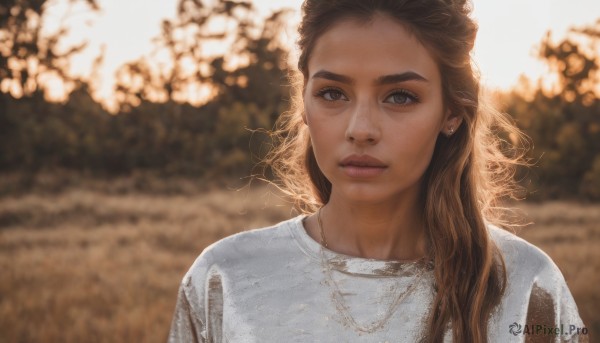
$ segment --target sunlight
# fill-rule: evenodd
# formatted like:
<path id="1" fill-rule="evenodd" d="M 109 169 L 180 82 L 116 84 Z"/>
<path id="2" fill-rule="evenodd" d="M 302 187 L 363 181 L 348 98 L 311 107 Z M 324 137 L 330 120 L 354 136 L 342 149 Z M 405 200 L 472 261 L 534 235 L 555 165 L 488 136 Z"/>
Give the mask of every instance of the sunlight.
<path id="1" fill-rule="evenodd" d="M 475 0 L 473 5 L 475 17 L 480 27 L 473 56 L 482 76 L 483 85 L 489 88 L 506 90 L 516 86 L 523 75 L 535 82 L 549 73 L 549 68 L 537 58 L 538 46 L 548 30 L 552 30 L 554 40 L 562 39 L 570 26 L 593 23 L 600 12 L 600 2 L 592 0 L 575 0 L 568 2 L 553 0 L 532 0 L 525 2 L 518 0 L 509 0 L 498 2 Z M 109 100 L 113 95 L 116 70 L 121 66 L 142 56 L 151 56 L 155 48 L 151 41 L 160 34 L 162 20 L 175 17 L 177 0 L 166 0 L 154 2 L 135 0 L 124 2 L 116 0 L 100 0 L 101 13 L 92 19 L 74 21 L 78 28 L 72 30 L 68 43 L 80 42 L 82 37 L 89 39 L 88 47 L 80 54 L 73 58 L 71 69 L 76 76 L 88 76 L 93 59 L 99 55 L 102 46 L 106 47 L 104 62 L 101 68 L 99 78 L 92 80 L 98 99 Z M 254 3 L 260 15 L 266 16 L 276 9 L 291 8 L 294 12 L 289 21 L 290 26 L 284 33 L 284 41 L 292 50 L 292 58 L 294 54 L 296 35 L 295 30 L 300 17 L 301 0 L 285 0 L 279 1 L 255 0 Z M 225 51 L 231 47 L 214 42 L 206 42 L 202 49 L 209 55 Z M 136 16 L 132 22 L 131 15 L 143 11 L 143 16 Z"/>

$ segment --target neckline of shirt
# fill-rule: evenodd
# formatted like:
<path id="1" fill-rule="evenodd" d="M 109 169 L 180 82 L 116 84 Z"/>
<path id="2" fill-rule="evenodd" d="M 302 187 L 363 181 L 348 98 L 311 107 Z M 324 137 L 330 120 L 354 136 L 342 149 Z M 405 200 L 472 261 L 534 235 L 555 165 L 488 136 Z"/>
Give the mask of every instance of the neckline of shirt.
<path id="1" fill-rule="evenodd" d="M 308 256 L 313 259 L 318 263 L 329 263 L 332 269 L 346 274 L 373 277 L 393 277 L 404 276 L 409 277 L 419 273 L 423 269 L 431 270 L 433 267 L 432 263 L 421 259 L 413 261 L 405 261 L 383 260 L 372 259 L 346 255 L 331 250 L 324 247 L 307 233 L 303 223 L 307 215 L 300 215 L 287 222 L 287 228 L 301 250 Z"/>

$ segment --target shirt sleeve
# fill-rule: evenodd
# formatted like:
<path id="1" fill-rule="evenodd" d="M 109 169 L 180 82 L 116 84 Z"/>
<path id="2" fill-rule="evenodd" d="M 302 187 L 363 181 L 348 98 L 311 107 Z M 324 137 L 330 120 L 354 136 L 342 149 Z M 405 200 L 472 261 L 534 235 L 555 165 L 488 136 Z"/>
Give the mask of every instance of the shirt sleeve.
<path id="1" fill-rule="evenodd" d="M 579 315 L 575 301 L 566 283 L 562 274 L 558 268 L 549 258 L 547 263 L 536 279 L 531 289 L 527 314 L 527 328 L 531 333 L 527 336 L 526 342 L 589 342 L 589 336 L 584 324 Z"/>
<path id="2" fill-rule="evenodd" d="M 569 289 L 561 271 L 550 257 L 538 247 L 503 229 L 490 225 L 490 233 L 495 243 L 501 250 L 505 263 L 508 281 L 501 308 L 495 322 L 490 322 L 490 326 L 496 334 L 497 342 L 590 342 L 589 333 L 580 317 L 576 303 Z"/>
<path id="3" fill-rule="evenodd" d="M 206 331 L 205 326 L 201 318 L 201 313 L 198 312 L 190 302 L 190 298 L 187 292 L 191 278 L 188 276 L 185 277 L 179 289 L 175 311 L 172 321 L 170 332 L 168 338 L 168 343 L 187 343 L 191 342 L 196 343 L 203 343 L 208 341 L 205 338 Z"/>
<path id="4" fill-rule="evenodd" d="M 175 310 L 167 343 L 189 343 L 222 342 L 223 295 L 222 278 L 218 265 L 215 260 L 214 252 L 209 245 L 200 255 L 193 264 L 184 277 L 179 288 Z"/>

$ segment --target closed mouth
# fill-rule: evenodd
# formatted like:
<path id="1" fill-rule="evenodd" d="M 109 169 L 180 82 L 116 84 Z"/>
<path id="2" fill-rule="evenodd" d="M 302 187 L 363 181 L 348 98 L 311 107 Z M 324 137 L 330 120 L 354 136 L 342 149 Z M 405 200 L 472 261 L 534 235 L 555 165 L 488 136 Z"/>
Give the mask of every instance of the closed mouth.
<path id="1" fill-rule="evenodd" d="M 371 168 L 387 168 L 387 165 L 381 161 L 371 156 L 367 155 L 352 155 L 347 157 L 340 162 L 340 166 L 345 167 Z"/>

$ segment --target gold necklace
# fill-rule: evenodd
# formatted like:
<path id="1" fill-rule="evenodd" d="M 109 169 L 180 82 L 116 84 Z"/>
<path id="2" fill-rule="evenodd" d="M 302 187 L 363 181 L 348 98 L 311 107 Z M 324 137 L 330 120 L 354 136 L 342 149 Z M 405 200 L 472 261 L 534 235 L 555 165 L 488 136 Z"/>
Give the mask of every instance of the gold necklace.
<path id="1" fill-rule="evenodd" d="M 394 312 L 397 307 L 416 287 L 419 284 L 424 273 L 425 268 L 421 268 L 414 282 L 406 288 L 405 292 L 398 292 L 400 285 L 398 282 L 392 291 L 398 294 L 391 303 L 381 319 L 379 319 L 365 325 L 359 324 L 350 312 L 349 308 L 345 301 L 342 293 L 337 282 L 333 279 L 331 264 L 325 257 L 324 248 L 328 247 L 323 228 L 321 217 L 321 209 L 318 209 L 317 217 L 321 239 L 321 263 L 325 271 L 326 281 L 331 290 L 332 299 L 337 311 L 341 315 L 345 322 L 349 324 L 357 331 L 363 333 L 371 333 L 383 328 Z"/>

